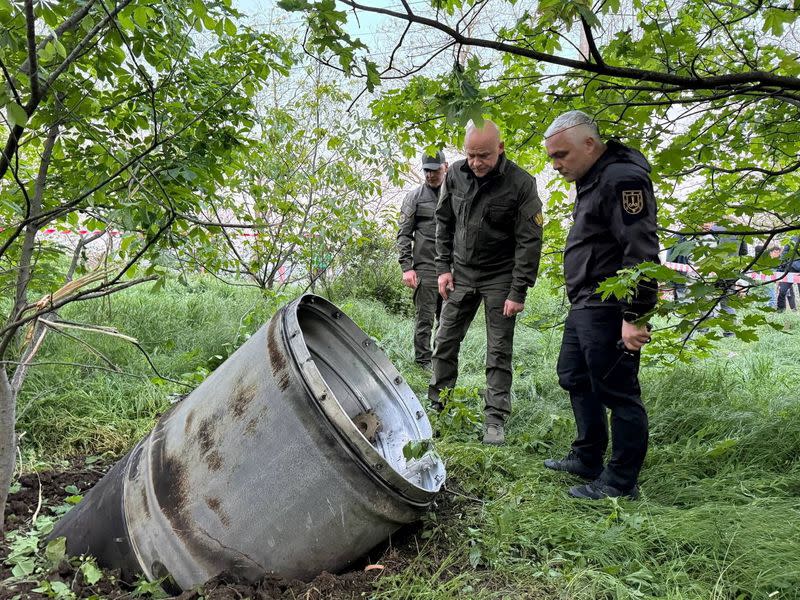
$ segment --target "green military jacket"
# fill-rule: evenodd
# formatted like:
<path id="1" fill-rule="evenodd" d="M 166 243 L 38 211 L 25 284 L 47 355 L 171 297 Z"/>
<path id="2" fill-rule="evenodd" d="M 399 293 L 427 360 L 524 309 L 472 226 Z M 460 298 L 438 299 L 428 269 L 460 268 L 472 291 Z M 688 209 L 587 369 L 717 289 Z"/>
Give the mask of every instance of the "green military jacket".
<path id="1" fill-rule="evenodd" d="M 483 178 L 477 178 L 464 160 L 456 162 L 448 171 L 436 211 L 436 264 L 437 274 L 452 272 L 456 286 L 485 287 L 510 284 L 508 300 L 523 303 L 528 289 L 534 285 L 537 275 L 541 252 L 543 218 L 541 201 L 538 197 L 534 178 L 507 158 L 503 152 L 494 170 Z"/>
<path id="2" fill-rule="evenodd" d="M 436 249 L 435 244 L 436 229 L 435 212 L 438 200 L 438 193 L 425 183 L 408 194 L 405 198 L 401 207 L 397 243 L 399 255 L 399 262 L 404 272 L 413 269 L 420 274 L 435 277 L 436 273 L 435 260 Z"/>

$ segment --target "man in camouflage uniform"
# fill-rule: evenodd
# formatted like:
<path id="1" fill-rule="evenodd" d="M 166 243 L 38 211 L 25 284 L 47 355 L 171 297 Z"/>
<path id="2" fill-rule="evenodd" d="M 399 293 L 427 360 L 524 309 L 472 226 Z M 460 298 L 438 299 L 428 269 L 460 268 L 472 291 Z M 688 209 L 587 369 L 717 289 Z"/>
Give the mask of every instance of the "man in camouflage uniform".
<path id="1" fill-rule="evenodd" d="M 439 291 L 445 300 L 433 355 L 433 374 L 429 388 L 429 398 L 434 408 L 441 410 L 440 392 L 445 388 L 452 388 L 457 380 L 459 348 L 480 305 L 484 304 L 487 340 L 484 443 L 498 445 L 504 443 L 504 424 L 511 411 L 512 357 L 515 316 L 523 310 L 527 291 L 535 283 L 540 259 L 543 217 L 534 178 L 506 157 L 498 128 L 489 120 L 480 127 L 469 124 L 465 139 L 466 160 L 457 161 L 447 173 L 437 209 L 436 263 Z"/>
<path id="2" fill-rule="evenodd" d="M 426 181 L 407 195 L 402 204 L 397 242 L 399 254 L 399 262 L 403 271 L 403 284 L 414 290 L 413 297 L 416 312 L 414 342 L 416 363 L 427 370 L 431 369 L 431 334 L 434 318 L 439 319 L 442 303 L 442 299 L 438 292 L 438 288 L 435 265 L 435 237 L 436 233 L 434 215 L 439 195 L 439 191 L 447 170 L 447 163 L 443 152 L 439 151 L 435 156 L 422 155 L 422 167 Z"/>

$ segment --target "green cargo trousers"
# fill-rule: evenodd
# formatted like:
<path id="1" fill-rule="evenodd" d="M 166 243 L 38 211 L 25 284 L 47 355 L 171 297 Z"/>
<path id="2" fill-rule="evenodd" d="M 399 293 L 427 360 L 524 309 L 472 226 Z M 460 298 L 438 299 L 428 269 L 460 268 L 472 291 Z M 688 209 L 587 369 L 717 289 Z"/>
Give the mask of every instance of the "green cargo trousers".
<path id="1" fill-rule="evenodd" d="M 510 287 L 478 288 L 462 287 L 457 284 L 444 303 L 432 358 L 433 373 L 429 387 L 428 396 L 432 406 L 440 404 L 439 395 L 444 388 L 452 388 L 456 382 L 458 371 L 458 357 L 461 344 L 482 300 L 484 304 L 487 343 L 486 362 L 485 423 L 503 424 L 511 410 L 512 357 L 514 329 L 516 317 L 503 317 L 503 311 Z"/>
<path id="2" fill-rule="evenodd" d="M 415 307 L 415 327 L 414 338 L 415 360 L 420 365 L 427 366 L 431 364 L 431 333 L 433 328 L 434 320 L 439 320 L 442 306 L 442 299 L 438 291 L 438 283 L 436 275 L 422 275 L 418 274 L 418 286 L 414 289 L 413 300 Z"/>

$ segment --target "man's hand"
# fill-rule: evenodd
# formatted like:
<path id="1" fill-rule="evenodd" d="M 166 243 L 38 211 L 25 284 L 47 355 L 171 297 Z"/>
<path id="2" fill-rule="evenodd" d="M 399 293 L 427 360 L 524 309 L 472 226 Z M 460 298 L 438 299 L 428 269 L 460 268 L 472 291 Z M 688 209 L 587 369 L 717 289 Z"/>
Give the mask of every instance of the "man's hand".
<path id="1" fill-rule="evenodd" d="M 414 289 L 418 286 L 418 282 L 417 275 L 415 270 L 411 269 L 403 272 L 403 285 Z"/>
<path id="2" fill-rule="evenodd" d="M 645 343 L 649 342 L 651 334 L 646 325 L 638 325 L 622 320 L 621 337 L 626 349 L 633 351 L 639 351 Z"/>
<path id="3" fill-rule="evenodd" d="M 454 283 L 453 278 L 451 273 L 444 273 L 438 276 L 438 286 L 439 292 L 441 296 L 444 300 L 448 300 L 448 292 L 454 290 Z"/>
<path id="4" fill-rule="evenodd" d="M 524 310 L 524 303 L 520 303 L 516 302 L 506 299 L 504 304 L 503 315 L 505 317 L 512 317 Z"/>

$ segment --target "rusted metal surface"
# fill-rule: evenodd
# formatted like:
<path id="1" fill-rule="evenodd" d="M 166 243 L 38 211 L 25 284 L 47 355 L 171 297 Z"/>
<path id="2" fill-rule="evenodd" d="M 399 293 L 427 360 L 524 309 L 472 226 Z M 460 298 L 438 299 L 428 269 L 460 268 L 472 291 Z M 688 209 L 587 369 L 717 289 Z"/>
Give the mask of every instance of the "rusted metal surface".
<path id="1" fill-rule="evenodd" d="M 168 575 L 184 590 L 199 584 L 225 570 L 253 580 L 268 574 L 308 580 L 323 570 L 338 571 L 426 509 L 445 479 L 444 465 L 432 455 L 408 465 L 401 451 L 408 440 L 430 438 L 430 425 L 415 395 L 379 348 L 333 304 L 308 294 L 284 307 L 189 396 L 175 406 L 114 470 L 119 481 L 107 481 L 111 472 L 59 523 L 51 536 L 66 535 L 69 553 L 98 553 L 103 529 L 114 530 L 119 553 L 97 557 L 107 566 L 136 566 L 151 580 Z M 109 522 L 98 521 L 90 509 L 105 497 Z"/>

